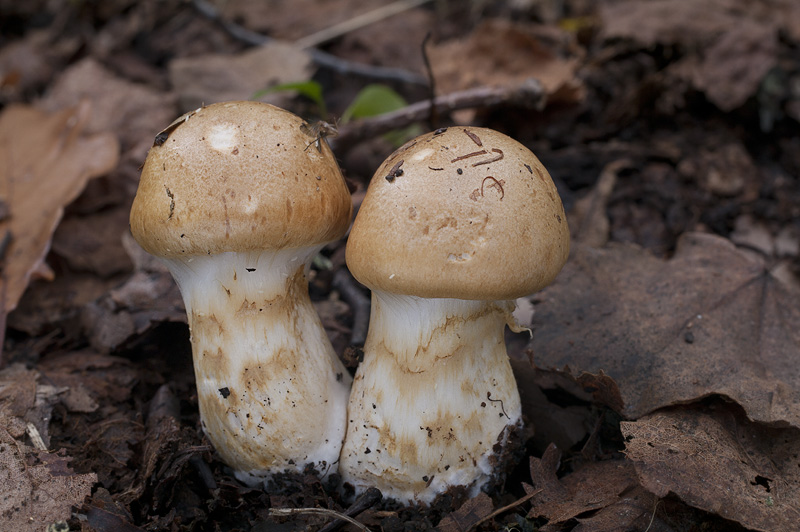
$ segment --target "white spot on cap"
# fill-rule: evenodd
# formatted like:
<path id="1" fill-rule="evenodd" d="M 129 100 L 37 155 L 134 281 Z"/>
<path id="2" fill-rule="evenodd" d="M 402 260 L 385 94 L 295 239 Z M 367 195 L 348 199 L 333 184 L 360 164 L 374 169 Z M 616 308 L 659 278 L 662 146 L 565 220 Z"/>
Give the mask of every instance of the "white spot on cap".
<path id="1" fill-rule="evenodd" d="M 235 126 L 231 124 L 218 124 L 213 127 L 208 136 L 208 140 L 212 148 L 221 151 L 229 152 L 232 149 L 237 146 L 237 131 Z"/>
<path id="2" fill-rule="evenodd" d="M 436 150 L 428 148 L 421 150 L 412 156 L 411 160 L 415 162 L 421 161 L 431 156 Z"/>

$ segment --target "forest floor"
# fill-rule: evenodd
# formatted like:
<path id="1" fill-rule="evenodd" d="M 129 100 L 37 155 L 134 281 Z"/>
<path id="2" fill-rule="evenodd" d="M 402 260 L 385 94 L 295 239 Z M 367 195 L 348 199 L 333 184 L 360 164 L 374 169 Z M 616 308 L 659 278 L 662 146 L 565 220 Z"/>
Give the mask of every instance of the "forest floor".
<path id="1" fill-rule="evenodd" d="M 800 6 L 793 0 L 500 0 L 419 2 L 392 16 L 359 24 L 359 15 L 390 5 L 388 0 L 196 1 L 173 0 L 31 1 L 0 0 L 0 263 L 5 331 L 0 382 L 0 530 L 239 531 L 316 530 L 334 521 L 330 514 L 270 515 L 275 508 L 314 508 L 346 513 L 369 530 L 672 531 L 800 531 Z M 406 508 L 387 500 L 353 510 L 334 485 L 310 475 L 286 475 L 265 491 L 236 482 L 201 431 L 183 301 L 169 273 L 134 243 L 127 221 L 141 166 L 156 134 L 185 112 L 216 101 L 261 98 L 312 120 L 341 118 L 368 86 L 379 97 L 356 108 L 330 141 L 358 205 L 375 170 L 407 136 L 453 125 L 495 128 L 527 145 L 548 168 L 562 197 L 572 234 L 571 258 L 553 285 L 518 302 L 517 316 L 534 334 L 506 334 L 527 424 L 525 452 L 501 486 L 472 498 L 445 496 L 429 507 Z M 343 241 L 328 245 L 310 275 L 310 295 L 337 353 L 354 372 L 366 325 L 368 292 L 346 273 Z M 458 108 L 427 112 L 431 93 Z M 296 90 L 264 91 L 284 83 L 297 83 Z M 368 115 L 395 108 L 393 120 Z M 425 112 L 415 115 L 405 105 L 419 102 Z M 310 90 L 320 86 L 324 109 Z"/>

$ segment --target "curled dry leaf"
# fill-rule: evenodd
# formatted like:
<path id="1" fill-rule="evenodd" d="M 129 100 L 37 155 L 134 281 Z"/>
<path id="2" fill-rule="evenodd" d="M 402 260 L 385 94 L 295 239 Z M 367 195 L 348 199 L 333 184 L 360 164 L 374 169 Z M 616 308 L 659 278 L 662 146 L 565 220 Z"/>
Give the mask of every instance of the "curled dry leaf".
<path id="1" fill-rule="evenodd" d="M 635 422 L 622 423 L 622 433 L 627 438 L 626 453 L 635 463 L 637 472 L 644 487 L 660 498 L 672 492 L 690 505 L 738 522 L 749 529 L 762 531 L 795 530 L 800 522 L 800 471 L 797 460 L 800 449 L 800 431 L 796 428 L 775 429 L 747 421 L 734 404 L 713 404 L 710 409 L 680 408 L 654 413 Z"/>
<path id="2" fill-rule="evenodd" d="M 587 512 L 604 508 L 619 501 L 622 494 L 634 488 L 639 484 L 632 466 L 628 461 L 614 460 L 587 463 L 560 480 L 556 476 L 559 452 L 551 445 L 540 460 L 531 456 L 530 463 L 532 486 L 524 485 L 526 492 L 531 493 L 538 489 L 542 491 L 531 499 L 532 507 L 528 514 L 528 518 L 541 517 L 548 519 L 548 525 L 541 530 L 560 530 L 556 525 L 567 521 Z"/>
<path id="3" fill-rule="evenodd" d="M 480 86 L 496 87 L 517 85 L 530 77 L 537 79 L 545 90 L 549 101 L 578 102 L 584 97 L 583 85 L 575 75 L 580 62 L 576 52 L 577 46 L 550 42 L 561 40 L 568 41 L 567 34 L 543 35 L 544 29 L 503 20 L 490 19 L 484 22 L 464 39 L 449 41 L 431 47 L 429 53 L 438 89 L 442 94 Z"/>
<path id="4" fill-rule="evenodd" d="M 50 114 L 25 106 L 13 106 L 5 109 L 0 116 L 0 157 L 4 162 L 0 167 L 0 195 L 9 206 L 9 219 L 0 222 L 0 235 L 9 234 L 11 239 L 5 251 L 0 288 L 0 300 L 5 313 L 15 308 L 34 271 L 42 264 L 49 247 L 52 234 L 63 213 L 64 206 L 76 198 L 90 178 L 104 174 L 114 168 L 119 158 L 119 144 L 113 134 L 103 133 L 88 136 L 82 134 L 90 113 L 90 103 L 84 102 L 74 108 Z"/>
<path id="5" fill-rule="evenodd" d="M 169 73 L 170 81 L 178 95 L 181 108 L 187 111 L 213 103 L 231 100 L 249 100 L 258 92 L 276 85 L 309 79 L 313 72 L 311 57 L 307 52 L 288 44 L 277 41 L 273 41 L 260 47 L 254 48 L 234 56 L 227 54 L 211 54 L 173 60 L 169 65 Z M 280 103 L 285 94 L 271 94 L 260 100 L 276 104 Z"/>
<path id="6" fill-rule="evenodd" d="M 534 317 L 532 346 L 538 367 L 561 368 L 568 366 L 574 371 L 597 373 L 602 370 L 617 383 L 624 405 L 621 413 L 633 419 L 663 407 L 688 402 L 717 393 L 741 403 L 751 420 L 800 427 L 800 366 L 796 363 L 800 344 L 800 294 L 797 289 L 776 277 L 763 261 L 739 251 L 730 241 L 711 235 L 693 233 L 682 236 L 672 260 L 663 261 L 632 245 L 616 245 L 600 250 L 578 245 L 556 282 L 537 296 L 541 301 Z"/>
<path id="7" fill-rule="evenodd" d="M 491 498 L 486 494 L 481 491 L 478 495 L 468 500 L 457 510 L 447 515 L 441 520 L 436 529 L 439 532 L 456 532 L 469 531 L 493 512 L 493 503 Z"/>
<path id="8" fill-rule="evenodd" d="M 39 104 L 46 109 L 52 111 L 75 105 L 84 99 L 92 102 L 92 113 L 86 124 L 86 133 L 98 133 L 104 131 L 115 131 L 123 147 L 124 157 L 134 156 L 137 167 L 142 162 L 157 130 L 163 124 L 168 124 L 174 117 L 177 112 L 175 98 L 172 94 L 159 91 L 140 83 L 134 83 L 116 75 L 94 59 L 87 57 L 66 69 L 50 88 L 46 97 Z"/>
<path id="9" fill-rule="evenodd" d="M 778 35 L 786 21 L 782 17 L 783 9 L 774 9 L 753 13 L 754 3 L 743 0 L 716 0 L 701 2 L 690 0 L 633 0 L 604 5 L 600 11 L 603 22 L 601 36 L 606 39 L 627 38 L 649 49 L 656 45 L 681 46 L 687 49 L 686 57 L 673 65 L 670 70 L 681 78 L 689 80 L 696 89 L 705 93 L 709 99 L 722 110 L 729 111 L 740 106 L 750 97 L 754 95 L 767 72 L 778 63 Z"/>

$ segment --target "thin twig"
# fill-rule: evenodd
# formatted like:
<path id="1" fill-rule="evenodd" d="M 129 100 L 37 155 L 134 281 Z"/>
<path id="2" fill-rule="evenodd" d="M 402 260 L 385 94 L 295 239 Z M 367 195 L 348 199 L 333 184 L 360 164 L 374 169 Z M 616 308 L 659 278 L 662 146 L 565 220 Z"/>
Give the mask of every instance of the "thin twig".
<path id="1" fill-rule="evenodd" d="M 473 524 L 464 532 L 469 532 L 482 524 L 515 507 L 518 506 L 532 498 L 539 493 L 543 491 L 543 487 L 526 495 L 514 502 L 496 510 Z"/>
<path id="2" fill-rule="evenodd" d="M 302 38 L 294 41 L 294 45 L 302 49 L 314 47 L 356 30 L 367 26 L 429 2 L 432 0 L 396 0 L 396 1 L 363 14 L 354 17 L 343 22 L 324 29 Z"/>
<path id="3" fill-rule="evenodd" d="M 435 79 L 427 50 L 427 45 L 433 33 L 428 32 L 423 40 L 421 50 L 429 83 L 429 127 L 433 130 L 438 128 L 438 117 L 434 103 L 436 96 L 436 90 Z"/>
<path id="4" fill-rule="evenodd" d="M 507 104 L 512 104 L 541 110 L 546 102 L 546 93 L 537 79 L 529 78 L 519 85 L 510 87 L 481 87 L 460 91 L 437 97 L 432 104 L 438 114 L 445 114 L 456 110 L 470 108 L 484 108 Z M 336 147 L 340 149 L 367 138 L 371 138 L 389 131 L 406 127 L 414 123 L 424 121 L 429 115 L 431 106 L 429 100 L 423 100 L 398 110 L 372 118 L 356 121 L 340 126 L 335 143 Z"/>
<path id="5" fill-rule="evenodd" d="M 346 515 L 350 517 L 354 517 L 381 501 L 383 497 L 381 491 L 374 487 L 370 487 L 360 496 L 356 500 L 344 513 Z M 329 523 L 317 532 L 334 532 L 344 525 L 345 521 L 338 519 Z"/>
<path id="6" fill-rule="evenodd" d="M 356 284 L 354 279 L 348 271 L 340 268 L 334 275 L 333 280 L 333 287 L 337 289 L 343 298 L 351 307 L 353 314 L 353 324 L 351 330 L 350 344 L 355 345 L 362 346 L 366 339 L 371 309 L 370 298 L 363 293 Z"/>
<path id="7" fill-rule="evenodd" d="M 655 504 L 652 516 L 647 528 L 646 528 L 644 532 L 648 532 L 652 526 L 653 525 L 656 514 L 657 514 L 658 506 L 661 501 L 662 500 L 658 499 Z"/>
<path id="8" fill-rule="evenodd" d="M 374 66 L 345 60 L 313 47 L 307 51 L 317 65 L 331 70 L 340 74 L 361 76 L 367 78 L 406 83 L 416 85 L 426 85 L 427 81 L 423 76 L 403 69 Z M 192 5 L 203 16 L 217 23 L 232 37 L 246 44 L 254 46 L 261 46 L 273 40 L 269 37 L 249 30 L 239 25 L 222 18 L 218 10 L 206 0 L 193 0 Z"/>
<path id="9" fill-rule="evenodd" d="M 280 509 L 272 508 L 268 511 L 270 516 L 288 516 L 302 514 L 306 514 L 321 515 L 326 517 L 344 520 L 362 530 L 366 532 L 371 532 L 369 528 L 352 518 L 346 515 L 336 511 L 322 508 L 284 508 Z"/>

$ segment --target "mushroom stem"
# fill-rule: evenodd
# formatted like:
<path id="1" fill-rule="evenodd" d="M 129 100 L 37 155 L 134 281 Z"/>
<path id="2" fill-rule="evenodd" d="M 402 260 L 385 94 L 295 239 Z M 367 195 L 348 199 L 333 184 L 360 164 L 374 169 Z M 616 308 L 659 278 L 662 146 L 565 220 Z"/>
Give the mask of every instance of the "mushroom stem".
<path id="1" fill-rule="evenodd" d="M 503 454 L 508 451 L 509 438 L 521 425 L 521 403 L 504 343 L 504 325 L 519 329 L 511 316 L 514 301 L 473 301 L 447 298 L 431 299 L 373 290 L 372 314 L 362 362 L 356 374 L 349 402 L 348 429 L 339 468 L 344 480 L 354 485 L 358 492 L 375 485 L 387 496 L 405 502 L 429 502 L 452 486 L 466 486 L 473 494 L 500 474 Z"/>
<path id="2" fill-rule="evenodd" d="M 338 459 L 344 430 L 350 377 L 333 350 L 308 295 L 307 273 L 309 262 L 322 246 L 255 252 L 227 252 L 216 255 L 188 257 L 184 259 L 164 259 L 181 290 L 189 321 L 200 412 L 204 430 L 222 459 L 233 468 L 239 481 L 254 485 L 286 469 L 299 471 L 311 463 L 322 475 L 327 474 Z"/>

